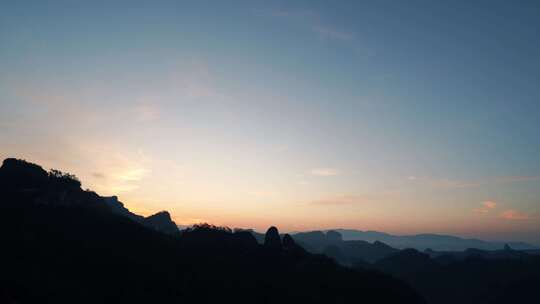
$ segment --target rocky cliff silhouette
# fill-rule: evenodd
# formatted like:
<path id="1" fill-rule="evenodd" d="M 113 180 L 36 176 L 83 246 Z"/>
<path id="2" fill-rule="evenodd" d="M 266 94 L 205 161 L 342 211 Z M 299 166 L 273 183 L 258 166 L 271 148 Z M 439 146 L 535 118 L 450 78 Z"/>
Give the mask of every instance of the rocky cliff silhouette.
<path id="1" fill-rule="evenodd" d="M 171 235 L 176 235 L 180 233 L 178 227 L 171 218 L 170 214 L 166 211 L 161 211 L 153 215 L 146 217 L 141 216 L 133 213 L 126 208 L 123 203 L 119 201 L 117 196 L 113 196 L 109 197 L 102 197 L 107 206 L 111 209 L 112 212 L 119 215 L 124 216 L 144 225 L 155 230 Z"/>
<path id="2" fill-rule="evenodd" d="M 179 233 L 177 226 L 171 219 L 167 212 L 160 212 L 146 218 L 131 212 L 120 202 L 116 196 L 108 197 L 102 197 L 91 191 L 83 191 L 79 180 L 73 175 L 56 170 L 46 171 L 40 166 L 21 160 L 11 158 L 4 161 L 0 170 L 0 179 L 7 190 L 17 190 L 18 197 L 14 197 L 15 200 L 24 200 L 39 205 L 62 206 L 107 208 L 113 213 L 123 216 L 158 231 L 169 234 L 174 235 Z"/>

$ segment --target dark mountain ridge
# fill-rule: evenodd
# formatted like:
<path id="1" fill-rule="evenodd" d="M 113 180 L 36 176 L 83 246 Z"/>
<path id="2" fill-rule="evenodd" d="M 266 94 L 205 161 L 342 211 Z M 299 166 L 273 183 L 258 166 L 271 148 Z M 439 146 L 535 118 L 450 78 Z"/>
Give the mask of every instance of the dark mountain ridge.
<path id="1" fill-rule="evenodd" d="M 296 233 L 291 236 L 303 247 L 313 253 L 323 253 L 333 258 L 340 263 L 344 265 L 351 265 L 356 263 L 365 262 L 371 263 L 397 252 L 398 250 L 378 241 L 371 243 L 360 240 L 344 240 L 339 232 L 330 230 L 326 232 L 318 231 Z"/>
<path id="2" fill-rule="evenodd" d="M 295 232 L 291 235 L 300 245 L 311 253 L 324 254 L 332 258 L 336 261 L 345 266 L 358 265 L 364 263 L 370 268 L 370 264 L 375 263 L 402 250 L 407 250 L 412 248 L 399 249 L 390 246 L 383 242 L 377 240 L 371 243 L 367 241 L 359 240 L 344 240 L 339 232 L 333 230 L 323 231 Z M 479 257 L 487 259 L 518 259 L 528 255 L 538 254 L 538 250 L 530 250 L 514 249 L 508 244 L 503 244 L 502 249 L 496 250 L 486 250 L 475 248 L 468 248 L 458 251 L 445 251 L 435 250 L 428 248 L 423 251 L 428 255 L 440 261 L 448 261 L 461 260 L 472 257 Z M 264 243 L 264 234 L 256 232 L 252 229 L 241 229 L 237 228 L 236 231 L 245 231 L 251 233 L 260 244 Z"/>
<path id="3" fill-rule="evenodd" d="M 197 302 L 202 303 L 349 303 L 359 301 L 391 303 L 424 303 L 423 299 L 403 282 L 376 271 L 341 267 L 328 257 L 308 253 L 288 235 L 281 236 L 274 226 L 265 234 L 265 244 L 259 244 L 251 233 L 208 225 L 197 225 L 178 234 L 169 234 L 148 224 L 154 221 L 160 223 L 170 220 L 168 213 L 160 213 L 141 222 L 139 217 L 130 213 L 113 202 L 114 208 L 95 192 L 81 190 L 79 181 L 73 176 L 62 173 L 48 173 L 38 166 L 9 158 L 0 169 L 0 237 L 2 244 L 0 255 L 0 302 L 14 303 L 165 303 Z"/>
<path id="4" fill-rule="evenodd" d="M 118 200 L 117 196 L 113 196 L 109 197 L 101 197 L 112 212 L 119 215 L 124 216 L 132 220 L 154 229 L 158 231 L 172 235 L 176 235 L 180 232 L 178 227 L 171 218 L 170 214 L 166 211 L 161 211 L 155 214 L 145 217 L 135 214 L 130 211 L 125 207 L 123 203 Z"/>
<path id="5" fill-rule="evenodd" d="M 84 205 L 86 207 L 90 206 L 108 208 L 111 212 L 128 218 L 158 231 L 174 235 L 179 233 L 179 231 L 176 225 L 171 219 L 167 212 L 160 212 L 145 218 L 145 217 L 132 213 L 120 202 L 116 196 L 108 197 L 102 197 L 91 191 L 83 191 L 79 180 L 73 175 L 56 170 L 46 171 L 40 166 L 20 160 L 9 158 L 4 161 L 0 171 L 0 180 L 2 180 L 6 189 L 19 189 L 16 199 L 22 200 L 39 205 L 70 206 L 76 207 Z"/>
<path id="6" fill-rule="evenodd" d="M 406 281 L 427 299 L 428 303 L 448 304 L 459 303 L 530 303 L 536 296 L 535 286 L 540 285 L 540 256 L 513 250 L 507 248 L 505 253 L 472 249 L 461 252 L 461 256 L 446 255 L 442 254 L 434 257 L 427 253 L 420 252 L 415 249 L 406 249 L 382 259 L 371 265 L 360 264 L 353 266 L 362 269 L 370 268 L 378 270 Z"/>

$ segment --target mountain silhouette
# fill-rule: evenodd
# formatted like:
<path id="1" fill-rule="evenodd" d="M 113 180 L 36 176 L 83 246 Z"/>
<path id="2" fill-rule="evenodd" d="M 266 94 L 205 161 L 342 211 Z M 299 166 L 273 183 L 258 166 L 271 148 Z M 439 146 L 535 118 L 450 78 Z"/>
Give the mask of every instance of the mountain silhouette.
<path id="1" fill-rule="evenodd" d="M 388 245 L 398 249 L 413 248 L 422 251 L 428 248 L 441 251 L 462 251 L 471 248 L 475 248 L 485 250 L 496 250 L 503 249 L 506 244 L 515 249 L 524 250 L 537 249 L 536 246 L 523 242 L 490 242 L 477 239 L 467 239 L 449 235 L 429 234 L 405 235 L 401 236 L 393 235 L 387 233 L 374 231 L 365 231 L 349 229 L 336 229 L 334 230 L 342 234 L 344 240 L 361 240 L 369 242 L 381 241 Z"/>
<path id="2" fill-rule="evenodd" d="M 371 243 L 364 241 L 355 240 L 351 241 L 344 241 L 340 233 L 336 231 L 331 230 L 326 232 L 316 231 L 305 232 L 293 234 L 292 237 L 301 245 L 309 251 L 313 253 L 323 253 L 333 258 L 340 263 L 344 265 L 350 265 L 362 262 L 367 262 L 372 263 L 399 251 L 398 250 L 378 241 Z"/>
<path id="3" fill-rule="evenodd" d="M 149 216 L 144 219 L 143 223 L 148 226 L 156 230 L 167 234 L 174 235 L 178 234 L 179 232 L 177 225 L 172 220 L 169 212 L 165 211 L 161 211 L 157 213 Z"/>
<path id="4" fill-rule="evenodd" d="M 341 303 L 364 302 L 401 303 L 425 303 L 422 297 L 401 281 L 376 271 L 341 267 L 327 256 L 308 253 L 289 235 L 280 236 L 276 227 L 270 228 L 266 236 L 266 244 L 259 244 L 251 233 L 207 224 L 196 225 L 179 233 L 172 233 L 169 213 L 161 212 L 140 222 L 140 216 L 129 213 L 121 206 L 92 192 L 83 190 L 75 176 L 58 171 L 47 172 L 37 165 L 14 159 L 7 159 L 0 168 L 0 237 L 2 244 L 0 257 L 0 301 L 19 303 L 214 303 Z"/>
<path id="5" fill-rule="evenodd" d="M 169 213 L 166 211 L 162 211 L 150 216 L 146 217 L 141 216 L 133 213 L 126 208 L 123 203 L 118 200 L 117 196 L 112 196 L 110 197 L 102 197 L 107 206 L 111 209 L 112 212 L 119 215 L 124 216 L 132 220 L 158 231 L 172 235 L 177 235 L 179 232 L 178 226 L 172 220 Z"/>
<path id="6" fill-rule="evenodd" d="M 282 245 L 281 238 L 279 234 L 278 229 L 273 226 L 268 229 L 266 233 L 265 232 L 264 246 L 270 249 L 276 250 L 280 250 L 282 249 Z"/>

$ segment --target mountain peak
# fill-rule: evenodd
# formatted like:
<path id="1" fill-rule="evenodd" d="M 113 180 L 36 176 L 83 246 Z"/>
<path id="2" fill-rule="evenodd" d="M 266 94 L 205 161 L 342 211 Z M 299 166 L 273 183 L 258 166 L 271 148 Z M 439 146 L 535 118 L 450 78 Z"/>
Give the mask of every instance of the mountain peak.
<path id="1" fill-rule="evenodd" d="M 272 226 L 267 231 L 265 235 L 264 246 L 269 247 L 267 248 L 281 249 L 282 245 L 281 240 L 278 229 L 276 227 Z"/>
<path id="2" fill-rule="evenodd" d="M 8 187 L 11 190 L 42 187 L 48 182 L 48 173 L 40 166 L 20 159 L 10 158 L 6 158 L 3 162 L 0 168 L 0 179 L 3 185 Z"/>
<path id="3" fill-rule="evenodd" d="M 152 215 L 147 217 L 147 219 L 150 218 L 154 218 L 165 219 L 170 221 L 172 220 L 169 212 L 167 211 L 160 211 Z"/>
<path id="4" fill-rule="evenodd" d="M 149 226 L 158 231 L 163 232 L 167 234 L 174 235 L 178 234 L 179 230 L 175 222 L 171 218 L 169 212 L 165 211 L 161 211 L 145 218 L 144 219 L 144 224 Z"/>
<path id="5" fill-rule="evenodd" d="M 330 230 L 326 232 L 326 237 L 328 241 L 333 242 L 339 242 L 343 241 L 342 234 L 334 230 Z"/>

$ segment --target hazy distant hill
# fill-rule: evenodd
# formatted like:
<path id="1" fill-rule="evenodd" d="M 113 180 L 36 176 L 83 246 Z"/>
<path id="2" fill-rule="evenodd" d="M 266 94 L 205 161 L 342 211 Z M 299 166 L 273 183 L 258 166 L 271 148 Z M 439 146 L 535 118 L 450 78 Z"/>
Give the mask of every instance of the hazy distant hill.
<path id="1" fill-rule="evenodd" d="M 534 245 L 522 242 L 490 242 L 477 239 L 468 239 L 447 235 L 429 234 L 407 235 L 400 236 L 374 231 L 366 231 L 346 229 L 333 229 L 342 235 L 344 240 L 361 240 L 371 242 L 380 241 L 393 247 L 401 249 L 410 248 L 414 248 L 422 251 L 428 248 L 439 251 L 462 251 L 471 248 L 486 250 L 499 250 L 504 248 L 507 243 L 512 249 L 520 250 L 537 249 Z"/>
<path id="2" fill-rule="evenodd" d="M 351 265 L 365 262 L 372 263 L 399 251 L 380 241 L 369 242 L 361 240 L 343 240 L 342 235 L 336 231 L 331 230 L 325 232 L 321 231 L 299 232 L 291 236 L 302 246 L 312 253 L 322 253 L 333 258 L 340 263 L 344 265 Z"/>

